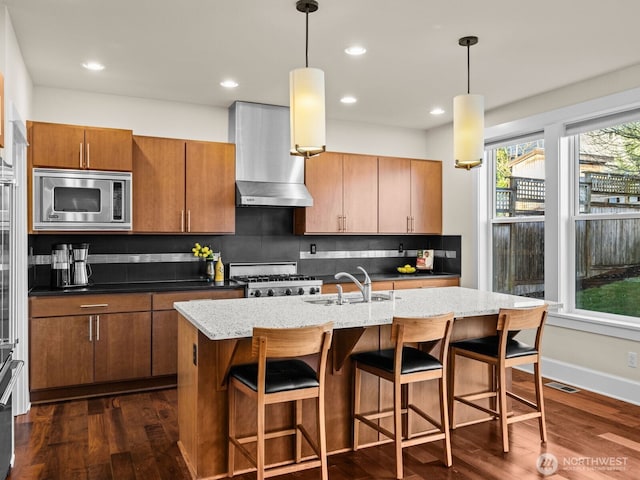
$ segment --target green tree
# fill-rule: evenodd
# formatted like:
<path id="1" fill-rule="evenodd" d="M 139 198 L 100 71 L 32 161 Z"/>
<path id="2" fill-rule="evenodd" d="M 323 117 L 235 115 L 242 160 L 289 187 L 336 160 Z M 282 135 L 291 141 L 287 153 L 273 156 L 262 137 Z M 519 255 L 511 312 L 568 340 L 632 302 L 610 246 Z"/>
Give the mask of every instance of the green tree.
<path id="1" fill-rule="evenodd" d="M 587 145 L 584 151 L 581 144 L 581 153 L 594 153 L 612 157 L 612 162 L 608 165 L 614 173 L 640 175 L 640 122 L 631 122 L 588 132 L 585 134 Z"/>

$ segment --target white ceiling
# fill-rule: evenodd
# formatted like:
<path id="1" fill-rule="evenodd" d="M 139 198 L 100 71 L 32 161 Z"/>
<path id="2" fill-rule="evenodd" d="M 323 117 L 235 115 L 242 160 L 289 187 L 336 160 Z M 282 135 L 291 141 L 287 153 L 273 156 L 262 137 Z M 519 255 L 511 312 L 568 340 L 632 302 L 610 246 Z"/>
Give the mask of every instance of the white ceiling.
<path id="1" fill-rule="evenodd" d="M 459 37 L 477 35 L 480 43 L 471 48 L 471 93 L 484 93 L 487 110 L 595 76 L 640 63 L 640 48 L 637 43 L 640 0 L 468 0 L 446 1 L 422 0 L 319 0 L 319 11 L 310 15 L 310 65 L 325 70 L 327 114 L 329 118 L 424 129 L 451 121 L 452 96 L 466 92 L 466 49 L 458 45 Z M 7 5 L 24 59 L 35 85 L 227 107 L 235 100 L 288 105 L 288 71 L 304 65 L 304 14 L 296 11 L 295 0 L 0 0 Z M 356 58 L 345 55 L 344 48 L 356 42 L 368 48 L 366 55 Z M 102 62 L 107 68 L 99 73 L 83 70 L 81 63 L 91 60 Z M 229 77 L 241 84 L 234 90 L 223 89 L 218 83 Z M 347 94 L 357 97 L 358 103 L 344 106 L 338 99 Z M 437 118 L 428 113 L 433 106 L 442 106 L 447 112 Z"/>

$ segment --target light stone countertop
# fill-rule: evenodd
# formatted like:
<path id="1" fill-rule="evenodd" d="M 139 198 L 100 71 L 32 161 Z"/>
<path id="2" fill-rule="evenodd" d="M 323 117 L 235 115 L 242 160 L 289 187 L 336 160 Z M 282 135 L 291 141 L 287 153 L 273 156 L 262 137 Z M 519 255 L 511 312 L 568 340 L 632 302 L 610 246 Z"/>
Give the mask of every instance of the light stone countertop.
<path id="1" fill-rule="evenodd" d="M 336 298 L 336 295 L 320 295 L 271 297 L 218 300 L 198 300 L 173 303 L 176 310 L 211 340 L 218 340 L 251 337 L 253 326 L 276 328 L 299 327 L 333 321 L 335 329 L 374 326 L 392 323 L 393 316 L 416 317 L 425 317 L 453 311 L 456 317 L 463 317 L 494 314 L 501 308 L 525 307 L 544 304 L 542 300 L 459 287 L 395 290 L 393 300 L 379 302 L 338 305 L 320 305 L 306 302 L 326 298 Z M 360 293 L 348 293 L 344 297 L 355 298 Z M 551 308 L 559 305 L 552 302 L 548 302 Z M 372 294 L 389 294 L 383 291 Z"/>

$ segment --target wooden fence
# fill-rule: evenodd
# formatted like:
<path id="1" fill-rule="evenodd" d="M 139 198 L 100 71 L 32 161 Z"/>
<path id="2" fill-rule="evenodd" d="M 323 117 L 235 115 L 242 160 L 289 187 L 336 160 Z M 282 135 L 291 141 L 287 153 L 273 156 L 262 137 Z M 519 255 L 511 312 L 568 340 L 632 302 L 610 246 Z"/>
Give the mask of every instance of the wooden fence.
<path id="1" fill-rule="evenodd" d="M 544 297 L 544 222 L 511 223 L 493 224 L 493 291 L 539 297 Z"/>

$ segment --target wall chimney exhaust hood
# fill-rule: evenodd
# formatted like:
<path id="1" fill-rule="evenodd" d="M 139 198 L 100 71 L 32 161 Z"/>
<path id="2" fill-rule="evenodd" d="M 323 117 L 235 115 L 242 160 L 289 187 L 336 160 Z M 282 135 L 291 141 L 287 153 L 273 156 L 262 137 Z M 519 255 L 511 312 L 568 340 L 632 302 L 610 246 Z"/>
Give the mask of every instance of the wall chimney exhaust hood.
<path id="1" fill-rule="evenodd" d="M 236 144 L 236 206 L 270 206 L 305 207 L 313 205 L 313 200 L 304 184 L 304 158 L 290 155 L 290 123 L 289 107 L 278 106 L 236 101 L 229 107 L 229 141 Z"/>

